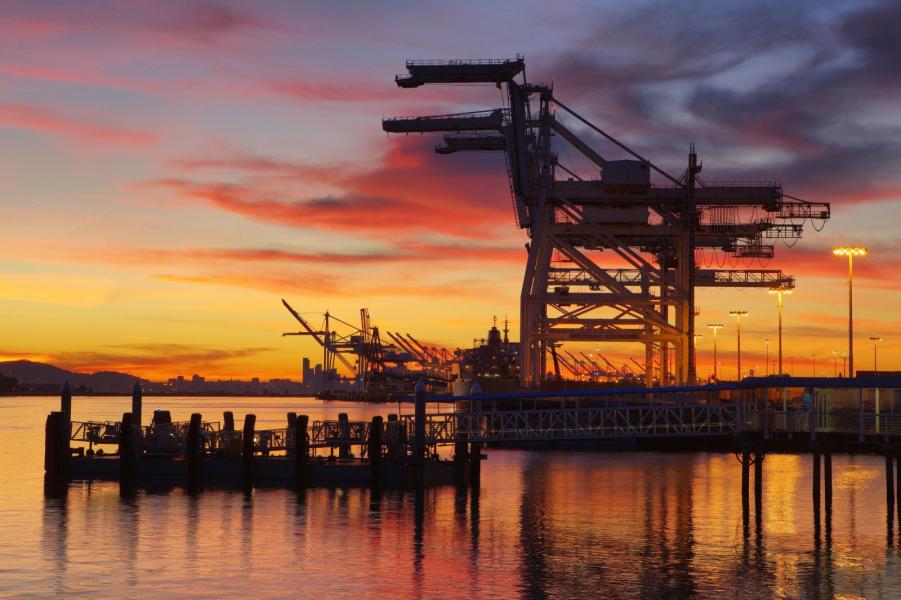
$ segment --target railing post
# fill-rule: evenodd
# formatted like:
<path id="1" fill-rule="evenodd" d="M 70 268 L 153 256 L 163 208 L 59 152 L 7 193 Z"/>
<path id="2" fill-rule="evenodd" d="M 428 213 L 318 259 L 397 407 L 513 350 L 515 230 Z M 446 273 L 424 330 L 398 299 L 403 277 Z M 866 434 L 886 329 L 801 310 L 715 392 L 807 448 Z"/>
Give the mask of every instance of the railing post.
<path id="1" fill-rule="evenodd" d="M 254 436 L 256 416 L 253 414 L 246 414 L 244 420 L 242 446 L 242 482 L 247 489 L 253 485 Z"/>
<path id="2" fill-rule="evenodd" d="M 61 396 L 60 411 L 66 415 L 71 419 L 72 395 L 70 385 L 68 380 L 66 380 L 61 389 Z"/>
<path id="3" fill-rule="evenodd" d="M 769 427 L 769 388 L 763 388 L 763 399 L 764 405 L 763 416 L 764 420 L 763 435 L 763 439 L 768 440 L 770 436 Z"/>
<path id="4" fill-rule="evenodd" d="M 865 436 L 864 431 L 865 431 L 864 418 L 864 400 L 863 387 L 859 391 L 859 431 L 858 442 L 862 444 L 865 440 Z"/>
<path id="5" fill-rule="evenodd" d="M 810 441 L 816 441 L 816 432 L 818 423 L 816 390 L 811 387 L 811 397 L 810 420 Z M 817 456 L 817 462 L 819 459 L 818 454 Z M 819 494 L 818 490 L 816 494 Z M 817 468 L 817 474 L 818 472 L 818 467 Z"/>
<path id="6" fill-rule="evenodd" d="M 309 416 L 305 415 L 299 415 L 296 420 L 295 443 L 295 485 L 297 489 L 304 489 L 307 484 L 307 474 L 306 472 L 309 448 L 308 429 Z"/>
<path id="7" fill-rule="evenodd" d="M 424 382 L 421 380 L 416 383 L 415 392 L 414 433 L 414 461 L 418 464 L 423 464 L 425 459 L 425 433 L 426 391 Z"/>

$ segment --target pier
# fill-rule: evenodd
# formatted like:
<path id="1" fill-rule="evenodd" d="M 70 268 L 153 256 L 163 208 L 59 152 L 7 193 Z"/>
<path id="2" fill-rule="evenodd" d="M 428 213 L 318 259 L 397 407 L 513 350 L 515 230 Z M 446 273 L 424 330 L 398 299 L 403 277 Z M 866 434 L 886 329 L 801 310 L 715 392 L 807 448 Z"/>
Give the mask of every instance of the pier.
<path id="1" fill-rule="evenodd" d="M 337 420 L 310 420 L 309 415 L 286 414 L 285 428 L 256 429 L 256 415 L 248 414 L 239 429 L 230 411 L 214 422 L 195 412 L 188 421 L 174 422 L 165 410 L 155 411 L 149 424 L 142 424 L 142 391 L 136 385 L 130 409 L 120 421 L 73 421 L 71 392 L 64 386 L 59 409 L 46 418 L 45 467 L 48 496 L 57 493 L 69 480 L 117 480 L 124 494 L 147 482 L 181 486 L 193 492 L 208 486 L 383 487 L 401 488 L 424 485 L 479 486 L 481 461 L 495 448 L 689 451 L 704 450 L 734 453 L 742 465 L 741 494 L 746 522 L 750 515 L 752 469 L 754 502 L 759 515 L 766 455 L 773 453 L 808 454 L 813 462 L 812 498 L 817 516 L 821 507 L 831 517 L 833 454 L 844 453 L 885 456 L 888 525 L 893 526 L 895 501 L 901 502 L 901 474 L 894 474 L 901 451 L 901 382 L 890 378 L 784 378 L 771 377 L 713 386 L 605 389 L 461 396 L 428 396 L 422 387 L 408 401 L 414 410 L 361 421 L 342 413 Z"/>

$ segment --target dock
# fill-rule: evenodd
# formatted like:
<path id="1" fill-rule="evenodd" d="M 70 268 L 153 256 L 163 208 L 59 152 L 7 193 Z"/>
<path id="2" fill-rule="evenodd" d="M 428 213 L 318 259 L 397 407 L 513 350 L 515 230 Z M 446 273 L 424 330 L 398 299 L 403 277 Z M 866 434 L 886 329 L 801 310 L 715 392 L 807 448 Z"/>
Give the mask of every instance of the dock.
<path id="1" fill-rule="evenodd" d="M 248 414 L 239 430 L 230 411 L 223 414 L 221 421 L 207 421 L 197 412 L 187 422 L 173 422 L 166 411 L 156 410 L 148 426 L 141 423 L 141 388 L 135 385 L 131 409 L 117 422 L 71 421 L 71 391 L 63 387 L 60 410 L 48 414 L 45 445 L 46 490 L 51 496 L 72 480 L 118 480 L 123 494 L 150 483 L 184 486 L 189 492 L 217 486 L 293 486 L 299 489 L 318 486 L 400 488 L 445 485 L 479 487 L 484 452 L 494 448 L 660 450 L 677 452 L 703 450 L 734 453 L 742 466 L 741 489 L 746 522 L 750 517 L 753 469 L 753 498 L 759 519 L 765 457 L 772 453 L 808 454 L 813 464 L 812 501 L 831 515 L 833 456 L 840 453 L 882 455 L 885 461 L 887 514 L 892 527 L 896 505 L 901 515 L 901 381 L 886 377 L 858 378 L 810 378 L 768 377 L 721 385 L 482 394 L 458 397 L 428 396 L 421 385 L 409 400 L 415 406 L 413 414 L 375 416 L 369 421 L 351 421 L 345 413 L 336 420 L 310 421 L 309 416 L 287 413 L 284 429 L 256 429 L 256 415 Z M 453 410 L 428 413 L 426 406 L 442 402 L 452 403 Z M 441 446 L 454 448 L 449 460 L 438 457 Z"/>

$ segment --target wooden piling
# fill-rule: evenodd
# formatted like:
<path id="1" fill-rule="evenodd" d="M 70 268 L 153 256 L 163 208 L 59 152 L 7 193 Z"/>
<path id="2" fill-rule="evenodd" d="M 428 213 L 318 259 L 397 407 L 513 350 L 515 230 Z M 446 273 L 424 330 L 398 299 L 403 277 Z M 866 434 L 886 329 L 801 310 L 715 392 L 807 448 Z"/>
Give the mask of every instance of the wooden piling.
<path id="1" fill-rule="evenodd" d="M 469 456 L 470 466 L 470 484 L 474 487 L 480 486 L 481 443 L 477 442 L 473 442 L 470 446 L 470 452 Z"/>
<path id="2" fill-rule="evenodd" d="M 47 476 L 54 479 L 60 478 L 64 470 L 64 466 L 61 462 L 61 458 L 62 454 L 60 449 L 61 431 L 63 419 L 63 412 L 51 412 L 48 415 L 45 425 L 45 447 L 44 466 Z"/>
<path id="3" fill-rule="evenodd" d="M 894 461 L 892 455 L 886 454 L 885 458 L 886 498 L 887 518 L 890 524 L 893 520 L 895 505 Z M 899 514 L 899 518 L 901 518 L 901 514 Z"/>
<path id="4" fill-rule="evenodd" d="M 381 482 L 382 445 L 381 440 L 383 421 L 382 416 L 374 416 L 371 422 L 368 441 L 368 451 L 371 476 L 370 480 L 372 487 L 379 487 Z"/>
<path id="5" fill-rule="evenodd" d="M 416 385 L 415 392 L 414 431 L 414 462 L 418 464 L 423 464 L 425 459 L 425 434 L 426 390 L 424 382 L 420 380 Z"/>
<path id="6" fill-rule="evenodd" d="M 339 425 L 339 458 L 344 459 L 350 458 L 349 427 L 348 413 L 339 413 L 338 417 Z"/>
<path id="7" fill-rule="evenodd" d="M 200 475 L 201 441 L 202 418 L 200 413 L 193 413 L 191 416 L 185 442 L 185 455 L 187 466 L 187 473 L 188 489 L 192 491 L 196 489 L 199 483 Z"/>
<path id="8" fill-rule="evenodd" d="M 135 381 L 132 392 L 132 415 L 134 430 L 139 433 L 142 426 L 142 388 L 139 381 Z"/>
<path id="9" fill-rule="evenodd" d="M 899 527 L 901 529 L 901 454 L 895 458 L 897 458 L 896 462 L 898 466 L 898 472 L 896 473 L 895 482 L 896 488 L 895 499 L 897 504 L 897 508 L 896 513 L 898 515 Z"/>
<path id="10" fill-rule="evenodd" d="M 469 457 L 468 454 L 468 450 L 466 442 L 461 442 L 459 441 L 454 443 L 454 453 L 453 458 L 454 474 L 455 480 L 458 485 L 465 485 L 465 467 Z"/>
<path id="11" fill-rule="evenodd" d="M 223 414 L 223 420 L 224 422 L 223 427 L 223 431 L 235 431 L 235 425 L 234 416 L 232 411 L 225 411 Z"/>
<path id="12" fill-rule="evenodd" d="M 743 517 L 746 523 L 749 518 L 750 508 L 750 504 L 749 500 L 750 494 L 750 451 L 743 448 L 741 460 L 741 483 L 742 505 Z"/>
<path id="13" fill-rule="evenodd" d="M 812 493 L 815 512 L 818 516 L 820 508 L 820 453 L 817 451 L 813 451 L 813 468 L 812 489 Z"/>
<path id="14" fill-rule="evenodd" d="M 253 414 L 246 414 L 244 420 L 242 446 L 242 480 L 245 487 L 250 487 L 253 483 L 254 436 L 256 416 Z"/>
<path id="15" fill-rule="evenodd" d="M 287 423 L 289 432 L 293 433 L 296 439 L 297 423 L 297 414 L 294 412 L 287 412 Z M 294 456 L 296 451 L 296 440 L 295 445 L 293 448 L 289 447 L 286 450 L 286 455 L 290 457 Z"/>
<path id="16" fill-rule="evenodd" d="M 309 451 L 308 424 L 309 419 L 308 415 L 299 415 L 297 419 L 297 428 L 295 436 L 296 443 L 295 454 L 295 484 L 297 489 L 304 489 L 307 484 L 307 476 L 306 471 Z"/>
<path id="17" fill-rule="evenodd" d="M 387 445 L 388 445 L 387 456 L 389 460 L 396 461 L 400 458 L 400 426 L 397 413 L 389 413 L 387 417 L 386 432 L 388 438 Z"/>
<path id="18" fill-rule="evenodd" d="M 754 471 L 754 488 L 755 514 L 759 523 L 762 511 L 762 494 L 763 474 L 762 470 L 765 454 L 759 451 L 755 454 Z"/>
<path id="19" fill-rule="evenodd" d="M 45 426 L 45 448 L 44 465 L 45 469 L 44 486 L 44 493 L 46 497 L 65 497 L 68 487 L 68 464 L 70 459 L 69 446 L 69 416 L 61 411 L 48 414 Z"/>
<path id="20" fill-rule="evenodd" d="M 136 471 L 136 456 L 133 415 L 129 412 L 125 412 L 122 417 L 119 440 L 119 448 L 118 452 L 119 456 L 120 478 L 120 495 L 129 495 L 134 487 Z"/>
<path id="21" fill-rule="evenodd" d="M 823 453 L 824 496 L 825 509 L 828 516 L 831 514 L 832 506 L 832 461 L 831 452 L 827 451 Z"/>

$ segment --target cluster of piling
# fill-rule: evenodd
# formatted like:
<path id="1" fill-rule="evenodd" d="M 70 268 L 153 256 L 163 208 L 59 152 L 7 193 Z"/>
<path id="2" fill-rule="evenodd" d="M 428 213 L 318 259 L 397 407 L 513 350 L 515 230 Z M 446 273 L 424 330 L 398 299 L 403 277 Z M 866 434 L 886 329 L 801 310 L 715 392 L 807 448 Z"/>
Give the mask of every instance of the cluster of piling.
<path id="1" fill-rule="evenodd" d="M 132 410 L 123 414 L 118 427 L 118 451 L 113 457 L 89 449 L 87 455 L 80 449 L 73 468 L 73 451 L 70 447 L 71 421 L 71 394 L 67 385 L 63 390 L 60 411 L 50 413 L 47 419 L 45 447 L 45 470 L 50 494 L 71 478 L 94 477 L 101 466 L 106 469 L 105 475 L 117 478 L 123 493 L 131 493 L 140 480 L 150 475 L 168 477 L 172 484 L 183 484 L 190 491 L 197 491 L 212 480 L 219 483 L 223 477 L 239 481 L 247 489 L 261 480 L 271 481 L 273 472 L 282 483 L 292 480 L 298 489 L 321 483 L 324 470 L 328 476 L 344 473 L 358 485 L 364 479 L 373 487 L 381 487 L 386 479 L 424 485 L 426 481 L 436 482 L 434 470 L 445 471 L 450 475 L 436 480 L 479 486 L 481 444 L 457 443 L 452 461 L 440 461 L 428 452 L 425 433 L 425 391 L 419 389 L 416 395 L 413 442 L 410 446 L 396 414 L 388 414 L 388 423 L 380 416 L 374 416 L 368 426 L 368 438 L 360 444 L 361 455 L 366 454 L 366 460 L 353 458 L 350 439 L 351 424 L 346 413 L 340 413 L 338 420 L 337 457 L 324 458 L 311 455 L 309 415 L 287 413 L 288 435 L 294 444 L 285 443 L 285 456 L 268 456 L 268 452 L 255 446 L 256 437 L 268 434 L 256 430 L 256 414 L 245 414 L 241 435 L 224 436 L 240 444 L 240 456 L 217 456 L 204 449 L 204 422 L 200 413 L 191 414 L 178 455 L 161 457 L 147 452 L 141 420 L 142 398 L 140 386 L 136 385 L 132 397 Z M 235 420 L 232 411 L 225 411 L 220 432 L 235 432 Z M 154 413 L 154 423 L 163 415 L 171 422 L 167 410 Z M 389 426 L 395 435 L 387 441 L 383 435 Z M 334 483 L 341 485 L 340 478 L 328 477 Z"/>

